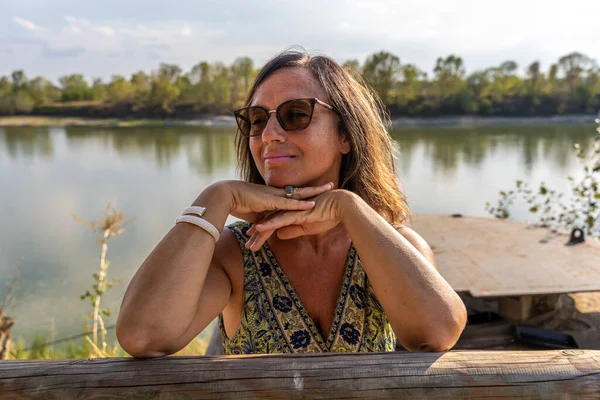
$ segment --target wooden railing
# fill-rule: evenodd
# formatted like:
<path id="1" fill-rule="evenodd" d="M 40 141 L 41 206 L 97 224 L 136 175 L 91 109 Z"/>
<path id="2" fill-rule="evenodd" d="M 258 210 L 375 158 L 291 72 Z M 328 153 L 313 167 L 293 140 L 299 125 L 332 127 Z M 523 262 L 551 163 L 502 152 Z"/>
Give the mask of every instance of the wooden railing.
<path id="1" fill-rule="evenodd" d="M 410 353 L 279 355 L 200 357 L 171 357 L 141 360 L 123 358 L 99 359 L 9 361 L 0 361 L 0 399 L 176 399 L 257 398 L 274 399 L 327 398 L 492 399 L 600 399 L 600 351 L 584 350 L 554 350 L 550 351 L 454 351 L 443 353 Z"/>

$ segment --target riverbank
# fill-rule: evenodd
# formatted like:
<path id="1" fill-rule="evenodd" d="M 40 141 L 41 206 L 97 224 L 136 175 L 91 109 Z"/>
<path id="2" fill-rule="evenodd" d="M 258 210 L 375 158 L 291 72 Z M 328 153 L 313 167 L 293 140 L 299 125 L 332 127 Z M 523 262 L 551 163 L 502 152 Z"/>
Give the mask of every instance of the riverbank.
<path id="1" fill-rule="evenodd" d="M 0 117 L 0 127 L 59 127 L 76 126 L 99 127 L 160 127 L 183 126 L 235 126 L 235 119 L 231 116 L 221 115 L 223 116 L 206 116 L 195 119 L 110 119 L 71 117 L 18 116 Z M 535 117 L 489 117 L 461 116 L 430 118 L 392 118 L 392 126 L 396 128 L 404 127 L 451 126 L 461 127 L 478 126 L 521 125 L 583 124 L 592 124 L 598 116 L 591 114 L 586 115 L 566 115 Z"/>
<path id="2" fill-rule="evenodd" d="M 147 119 L 113 119 L 109 118 L 105 119 L 93 118 L 69 117 L 52 117 L 30 116 L 11 116 L 7 117 L 0 117 L 0 127 L 61 127 L 76 126 L 99 127 L 159 127 L 182 126 L 235 126 L 235 121 L 233 117 L 223 116 L 213 116 L 190 120 Z"/>

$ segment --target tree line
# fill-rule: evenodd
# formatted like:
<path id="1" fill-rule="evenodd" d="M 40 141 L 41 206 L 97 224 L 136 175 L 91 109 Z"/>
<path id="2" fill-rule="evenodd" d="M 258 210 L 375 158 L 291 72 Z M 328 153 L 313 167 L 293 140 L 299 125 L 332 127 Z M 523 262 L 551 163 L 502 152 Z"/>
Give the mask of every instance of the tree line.
<path id="1" fill-rule="evenodd" d="M 512 116 L 553 115 L 576 113 L 596 113 L 600 107 L 600 68 L 593 58 L 578 52 L 573 52 L 558 59 L 547 71 L 543 71 L 539 61 L 534 61 L 519 74 L 519 65 L 514 61 L 508 60 L 499 65 L 467 74 L 463 59 L 455 55 L 438 58 L 431 72 L 427 72 L 412 64 L 403 64 L 398 56 L 386 51 L 371 54 L 362 64 L 357 60 L 348 60 L 343 65 L 352 73 L 362 77 L 379 95 L 393 117 L 410 116 L 430 117 L 448 115 Z M 0 115 L 24 114 L 105 117 L 141 116 L 146 117 L 192 117 L 201 113 L 222 113 L 241 105 L 251 82 L 259 71 L 250 57 L 240 57 L 230 64 L 201 62 L 185 73 L 178 65 L 164 63 L 150 73 L 138 71 L 129 78 L 116 74 L 107 82 L 96 78 L 90 82 L 81 74 L 71 74 L 59 78 L 58 85 L 42 77 L 28 79 L 24 71 L 18 70 L 0 78 Z"/>

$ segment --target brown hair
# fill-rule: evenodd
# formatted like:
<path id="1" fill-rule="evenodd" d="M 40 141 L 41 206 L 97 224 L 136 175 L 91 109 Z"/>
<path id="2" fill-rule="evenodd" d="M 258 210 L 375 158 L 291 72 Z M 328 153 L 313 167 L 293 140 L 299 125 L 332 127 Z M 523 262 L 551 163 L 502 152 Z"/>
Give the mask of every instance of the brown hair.
<path id="1" fill-rule="evenodd" d="M 305 68 L 310 71 L 320 84 L 329 98 L 325 101 L 341 112 L 338 121 L 338 133 L 348 139 L 352 150 L 343 157 L 339 176 L 340 188 L 355 192 L 368 204 L 394 226 L 409 225 L 412 219 L 405 195 L 401 191 L 396 175 L 393 151 L 393 142 L 388 132 L 389 118 L 378 96 L 356 73 L 350 73 L 329 57 L 319 55 L 311 56 L 305 52 L 286 50 L 273 58 L 260 70 L 245 100 L 245 106 L 250 104 L 259 85 L 268 77 L 276 71 L 283 68 Z M 240 134 L 239 129 L 236 135 L 236 143 L 239 166 L 242 179 L 251 183 L 266 184 L 255 164 L 249 148 L 249 138 Z"/>

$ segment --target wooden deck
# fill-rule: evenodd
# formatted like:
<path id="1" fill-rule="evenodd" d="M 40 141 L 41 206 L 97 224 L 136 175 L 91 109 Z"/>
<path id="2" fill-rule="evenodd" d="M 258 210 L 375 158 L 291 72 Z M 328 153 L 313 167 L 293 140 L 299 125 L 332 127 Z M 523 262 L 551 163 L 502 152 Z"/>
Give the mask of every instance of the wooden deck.
<path id="1" fill-rule="evenodd" d="M 421 235 L 433 248 L 440 271 L 443 276 L 457 292 L 466 292 L 475 297 L 528 296 L 526 295 L 571 293 L 589 291 L 600 291 L 600 241 L 586 237 L 584 243 L 571 246 L 564 245 L 569 241 L 569 234 L 553 233 L 549 229 L 536 227 L 520 222 L 491 218 L 469 217 L 454 217 L 446 215 L 418 214 L 413 216 L 413 229 Z"/>
<path id="2" fill-rule="evenodd" d="M 19 361 L 0 361 L 0 396 L 3 400 L 22 399 L 227 399 L 297 399 L 301 398 L 320 399 L 346 398 L 359 399 L 387 398 L 392 399 L 600 399 L 600 351 L 580 350 L 556 350 L 552 351 L 455 351 L 444 353 L 376 353 L 204 357 L 171 357 L 147 360 L 139 360 L 119 358 L 104 359 Z"/>

